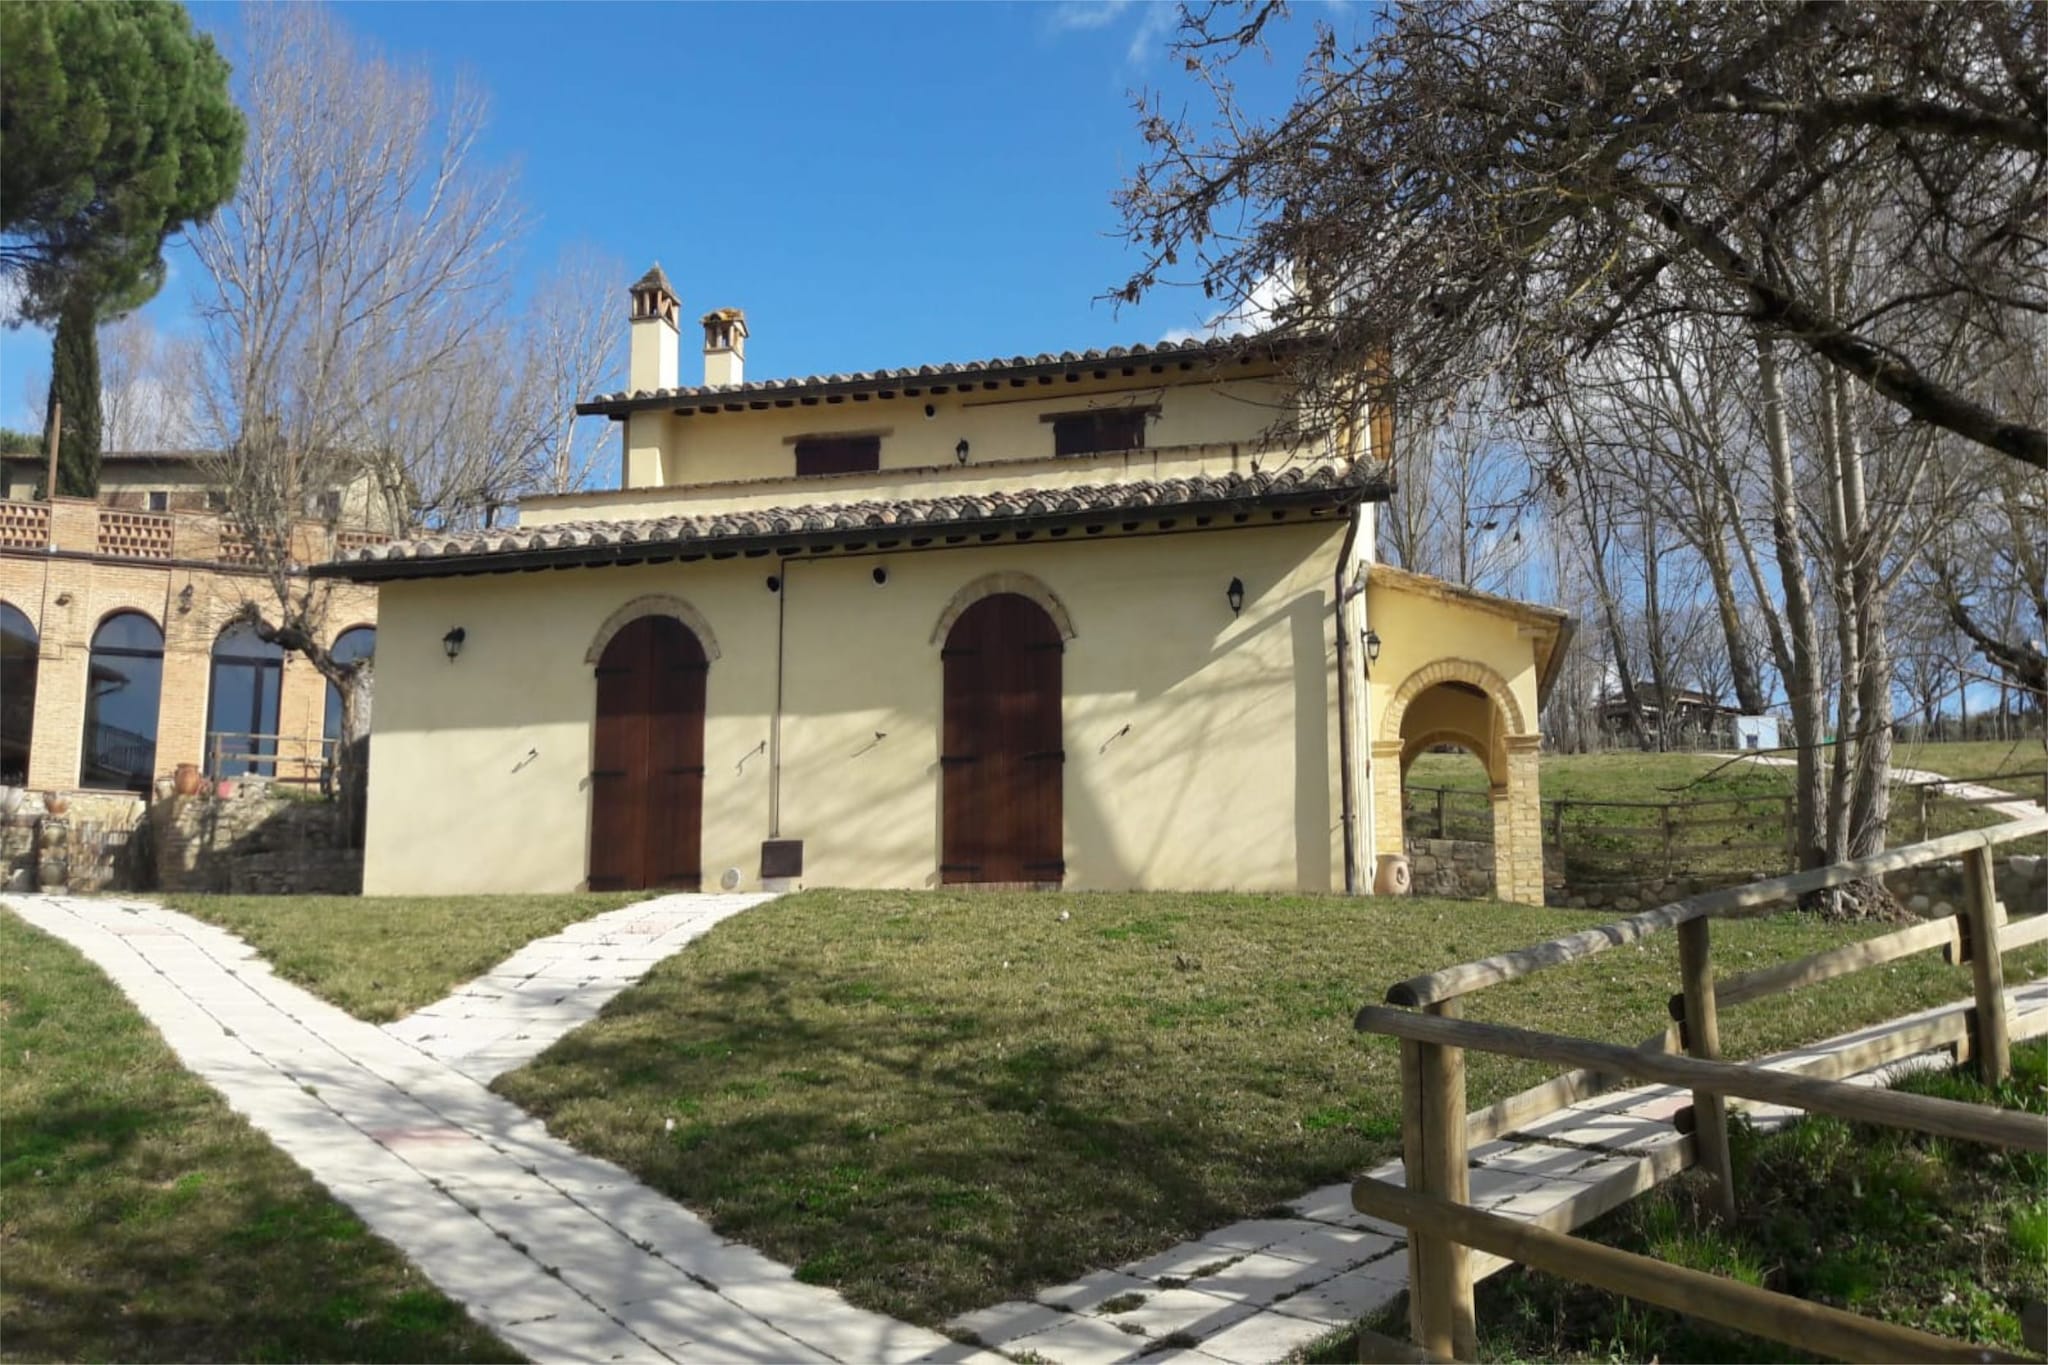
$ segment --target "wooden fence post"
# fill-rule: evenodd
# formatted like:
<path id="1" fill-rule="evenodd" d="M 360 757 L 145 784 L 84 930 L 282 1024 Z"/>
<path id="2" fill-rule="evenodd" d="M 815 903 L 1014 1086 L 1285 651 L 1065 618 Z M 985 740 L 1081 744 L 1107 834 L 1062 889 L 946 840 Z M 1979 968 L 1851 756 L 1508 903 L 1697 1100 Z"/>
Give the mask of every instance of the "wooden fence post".
<path id="1" fill-rule="evenodd" d="M 1783 826 L 1786 836 L 1787 874 L 1795 873 L 1801 870 L 1801 860 L 1799 854 L 1795 798 L 1791 796 L 1781 797 Z"/>
<path id="2" fill-rule="evenodd" d="M 1680 955 L 1685 1051 L 1694 1058 L 1719 1060 L 1718 1015 L 1710 946 L 1710 919 L 1704 915 L 1682 922 L 1678 927 Z M 1725 1098 L 1717 1094 L 1694 1091 L 1694 1136 L 1698 1166 L 1713 1181 L 1715 1206 L 1723 1217 L 1732 1218 L 1736 1210 Z"/>
<path id="3" fill-rule="evenodd" d="M 1435 838 L 1441 840 L 1447 838 L 1446 827 L 1446 803 L 1447 789 L 1440 787 L 1436 790 L 1435 811 Z"/>
<path id="4" fill-rule="evenodd" d="M 1564 830 L 1566 801 L 1560 799 L 1554 802 L 1552 813 L 1553 829 L 1552 842 L 1562 855 L 1564 844 Z"/>
<path id="5" fill-rule="evenodd" d="M 1989 1087 L 2010 1076 L 2010 1049 L 2004 1005 L 2004 986 L 1992 848 L 1982 845 L 1964 853 L 1966 958 L 1971 964 L 1976 1007 L 1971 1016 L 1971 1044 L 1980 1078 Z"/>
<path id="6" fill-rule="evenodd" d="M 1674 875 L 1674 839 L 1675 831 L 1673 806 L 1667 802 L 1662 808 L 1663 875 L 1667 880 Z"/>
<path id="7" fill-rule="evenodd" d="M 1926 842 L 1929 838 L 1929 800 L 1927 787 L 1924 783 L 1916 785 L 1915 790 L 1916 796 L 1917 842 Z"/>
<path id="8" fill-rule="evenodd" d="M 1465 1062 L 1462 1048 L 1403 1040 L 1401 1047 L 1403 1074 L 1403 1136 L 1407 1186 L 1415 1192 L 1463 1204 L 1469 1204 Z M 1415 1226 L 1409 1229 L 1410 1323 L 1414 1341 L 1434 1358 L 1467 1361 L 1477 1359 L 1476 1320 L 1468 1247 L 1450 1238 Z M 1455 1018 L 1462 1012 L 1456 997 L 1426 1006 L 1428 1013 Z"/>

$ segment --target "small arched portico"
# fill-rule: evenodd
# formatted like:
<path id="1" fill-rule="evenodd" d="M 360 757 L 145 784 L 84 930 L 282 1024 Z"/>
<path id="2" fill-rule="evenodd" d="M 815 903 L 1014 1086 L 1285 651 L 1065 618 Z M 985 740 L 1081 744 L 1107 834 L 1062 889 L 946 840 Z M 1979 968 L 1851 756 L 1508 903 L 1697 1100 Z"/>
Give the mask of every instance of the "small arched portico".
<path id="1" fill-rule="evenodd" d="M 1526 732 L 1522 708 L 1510 684 L 1498 671 L 1474 659 L 1446 658 L 1427 663 L 1398 681 L 1380 710 L 1373 743 L 1376 844 L 1380 854 L 1404 852 L 1403 790 L 1409 768 L 1419 754 L 1446 743 L 1464 749 L 1478 759 L 1487 771 L 1493 818 L 1495 893 L 1499 899 L 1536 905 L 1543 902 L 1540 794 L 1537 760 L 1541 737 Z"/>

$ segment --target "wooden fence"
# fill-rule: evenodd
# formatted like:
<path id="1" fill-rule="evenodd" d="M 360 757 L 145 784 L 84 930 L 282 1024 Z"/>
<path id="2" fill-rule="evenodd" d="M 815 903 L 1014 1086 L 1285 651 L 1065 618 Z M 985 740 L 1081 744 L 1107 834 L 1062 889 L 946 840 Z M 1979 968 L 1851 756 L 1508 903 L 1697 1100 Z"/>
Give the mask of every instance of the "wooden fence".
<path id="1" fill-rule="evenodd" d="M 1945 1045 L 1972 1059 L 1987 1083 L 2009 1075 L 2011 1038 L 2048 1031 L 2048 1010 L 2009 1021 L 2003 985 L 2003 953 L 2048 940 L 2048 912 L 2006 922 L 1992 883 L 1994 848 L 2048 832 L 2048 812 L 1987 829 L 1957 833 L 1859 860 L 1690 897 L 1604 926 L 1396 983 L 1385 996 L 1391 1006 L 1362 1008 L 1356 1027 L 1400 1039 L 1406 1189 L 1366 1177 L 1353 1186 L 1357 1209 L 1408 1227 L 1411 1330 L 1429 1358 L 1472 1360 L 1477 1351 L 1470 1252 L 1474 1249 L 1802 1349 L 1847 1360 L 2005 1360 L 2011 1356 L 1663 1263 L 1469 1208 L 1468 1148 L 1629 1079 L 1690 1089 L 1692 1146 L 1724 1213 L 1739 1200 L 1729 1156 L 1729 1105 L 1759 1102 L 2032 1152 L 2048 1153 L 2048 1124 L 2036 1115 L 1846 1084 L 1842 1078 Z M 1718 1010 L 1937 949 L 1972 967 L 1973 1000 L 1789 1071 L 1721 1059 Z M 1462 1019 L 1462 1000 L 1478 991 L 1667 931 L 1678 932 L 1681 989 L 1670 1000 L 1677 1027 L 1635 1047 Z M 1712 963 L 1711 922 L 1762 913 L 1809 892 L 1960 856 L 1968 888 L 1961 917 L 1915 925 L 1793 961 L 1717 978 Z M 1466 1113 L 1465 1052 L 1473 1049 L 1575 1068 L 1471 1116 Z"/>
<path id="2" fill-rule="evenodd" d="M 1542 802 L 1544 847 L 1560 856 L 1567 879 L 1581 885 L 1727 873 L 1799 870 L 1794 797 L 1762 794 L 1649 802 L 1547 799 Z M 1894 785 L 1888 835 L 1919 842 L 1987 822 L 1986 806 L 2034 799 L 2048 808 L 2048 769 Z M 1410 786 L 1404 790 L 1405 828 L 1410 837 L 1492 841 L 1492 804 L 1485 790 Z"/>

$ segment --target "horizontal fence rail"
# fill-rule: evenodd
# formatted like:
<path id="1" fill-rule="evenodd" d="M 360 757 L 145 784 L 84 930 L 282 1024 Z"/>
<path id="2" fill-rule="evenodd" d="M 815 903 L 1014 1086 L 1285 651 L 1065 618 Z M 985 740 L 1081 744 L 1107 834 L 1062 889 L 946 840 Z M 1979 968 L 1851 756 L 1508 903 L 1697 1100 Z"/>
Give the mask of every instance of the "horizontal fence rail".
<path id="1" fill-rule="evenodd" d="M 1723 1216 L 1735 1213 L 1738 1194 L 1729 1143 L 1729 1108 L 1761 1104 L 2048 1155 L 2048 1123 L 2039 1115 L 1845 1083 L 1869 1069 L 1944 1047 L 1971 1058 L 1987 1086 L 2009 1076 L 2011 1038 L 2048 1032 L 2048 1010 L 2008 1018 L 2003 955 L 2048 940 L 2048 911 L 2010 919 L 1995 895 L 1993 849 L 2048 832 L 2046 811 L 1985 829 L 1962 831 L 1859 859 L 1685 898 L 1602 926 L 1397 982 L 1356 1016 L 1357 1029 L 1398 1039 L 1401 1051 L 1405 1190 L 1367 1178 L 1354 1185 L 1355 1206 L 1408 1227 L 1411 1325 L 1417 1347 L 1434 1358 L 1474 1359 L 1473 1251 L 1509 1259 L 1840 1359 L 2002 1360 L 2017 1357 L 1877 1322 L 1778 1293 L 1694 1272 L 1468 1208 L 1470 1148 L 1631 1080 L 1656 1082 L 1691 1092 L 1692 1104 L 1675 1118 Z M 1720 1058 L 1718 1010 L 1825 982 L 1922 952 L 1936 952 L 1971 969 L 1971 999 L 1765 1066 Z M 1634 1047 L 1462 1018 L 1465 996 L 1641 940 L 1668 929 L 1678 932 L 1680 988 L 1667 1002 L 1673 1025 Z M 1718 978 L 1711 957 L 1712 921 L 1761 914 L 1801 895 L 1951 858 L 1962 862 L 1965 890 L 1961 915 L 1904 927 L 1797 959 Z M 1467 1116 L 1464 1056 L 1470 1049 L 1574 1068 Z"/>
<path id="2" fill-rule="evenodd" d="M 1545 798 L 1541 803 L 1543 844 L 1572 883 L 1587 886 L 1661 879 L 1798 870 L 1794 799 L 1789 793 L 1644 801 Z M 1957 777 L 1894 783 L 1887 830 L 1921 842 L 1955 830 L 1997 821 L 2001 814 L 1984 808 L 2028 801 L 2048 807 L 2048 768 L 2028 769 L 1980 777 Z M 1412 784 L 1404 789 L 1404 830 L 1412 838 L 1492 842 L 1494 812 L 1487 790 Z"/>

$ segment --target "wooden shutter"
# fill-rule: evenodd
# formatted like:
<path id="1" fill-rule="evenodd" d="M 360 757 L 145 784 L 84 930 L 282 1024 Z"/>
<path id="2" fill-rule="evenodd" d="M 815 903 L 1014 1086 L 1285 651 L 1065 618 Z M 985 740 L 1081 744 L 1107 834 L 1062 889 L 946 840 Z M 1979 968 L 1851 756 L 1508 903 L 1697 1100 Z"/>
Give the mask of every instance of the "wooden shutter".
<path id="1" fill-rule="evenodd" d="M 797 441 L 795 447 L 796 474 L 806 476 L 874 471 L 879 469 L 880 436 L 803 438 Z"/>

